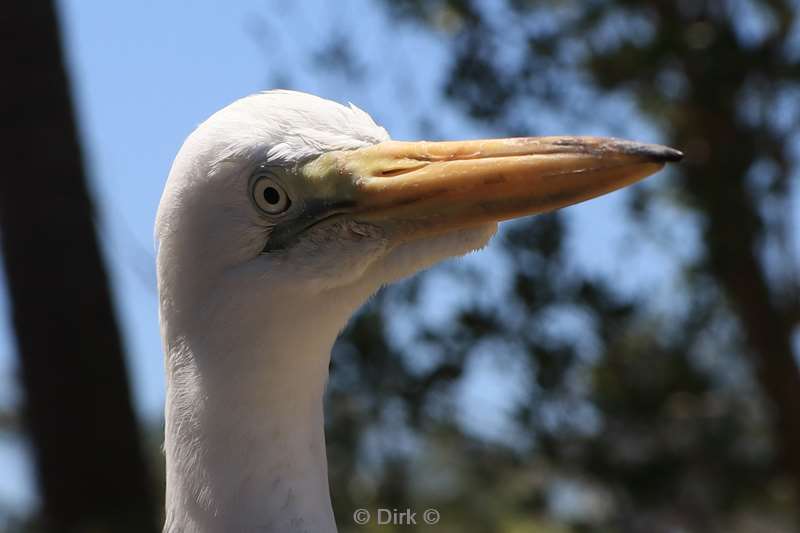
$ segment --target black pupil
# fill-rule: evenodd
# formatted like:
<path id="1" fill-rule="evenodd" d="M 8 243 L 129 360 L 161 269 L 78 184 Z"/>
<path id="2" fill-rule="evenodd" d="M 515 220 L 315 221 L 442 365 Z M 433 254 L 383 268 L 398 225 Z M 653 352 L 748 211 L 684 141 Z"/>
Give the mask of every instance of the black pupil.
<path id="1" fill-rule="evenodd" d="M 280 200 L 280 194 L 276 188 L 272 187 L 266 187 L 263 192 L 263 196 L 266 202 L 272 205 L 278 204 Z"/>

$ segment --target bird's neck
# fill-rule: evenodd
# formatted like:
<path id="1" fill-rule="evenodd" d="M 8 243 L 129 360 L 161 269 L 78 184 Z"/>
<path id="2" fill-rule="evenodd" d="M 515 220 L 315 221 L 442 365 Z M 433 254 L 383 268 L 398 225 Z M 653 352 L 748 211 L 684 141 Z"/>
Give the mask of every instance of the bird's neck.
<path id="1" fill-rule="evenodd" d="M 329 494 L 324 436 L 323 397 L 332 345 L 342 324 L 325 318 L 288 312 L 266 324 L 230 324 L 211 332 L 183 331 L 180 326 L 166 324 L 168 389 L 166 409 L 167 515 L 165 531 L 203 532 L 236 531 L 335 533 L 336 529 Z"/>

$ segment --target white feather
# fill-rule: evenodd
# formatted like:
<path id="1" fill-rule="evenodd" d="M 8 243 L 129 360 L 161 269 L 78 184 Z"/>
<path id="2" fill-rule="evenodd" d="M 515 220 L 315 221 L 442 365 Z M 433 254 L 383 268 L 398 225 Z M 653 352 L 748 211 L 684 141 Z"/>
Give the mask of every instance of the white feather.
<path id="1" fill-rule="evenodd" d="M 289 167 L 331 150 L 352 150 L 390 139 L 387 133 L 360 109 L 292 91 L 270 91 L 241 99 L 211 116 L 187 138 L 173 165 L 160 203 L 156 224 L 160 313 L 167 379 L 165 452 L 167 461 L 166 532 L 259 531 L 265 533 L 336 532 L 328 488 L 322 404 L 332 344 L 350 316 L 378 287 L 449 257 L 482 247 L 493 234 L 495 225 L 397 245 L 363 227 L 331 224 L 314 227 L 287 253 L 274 257 L 259 255 L 265 232 L 249 201 L 246 169 L 263 160 Z"/>

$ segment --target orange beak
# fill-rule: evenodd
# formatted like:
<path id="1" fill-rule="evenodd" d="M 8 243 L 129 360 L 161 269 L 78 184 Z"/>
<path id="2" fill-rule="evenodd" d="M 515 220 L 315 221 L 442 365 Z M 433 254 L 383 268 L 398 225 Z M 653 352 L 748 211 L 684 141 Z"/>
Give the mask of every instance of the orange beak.
<path id="1" fill-rule="evenodd" d="M 452 142 L 387 142 L 357 150 L 339 153 L 338 171 L 355 179 L 354 207 L 350 214 L 355 220 L 405 228 L 416 234 L 432 234 L 551 211 L 599 196 L 636 182 L 658 171 L 668 162 L 681 160 L 683 153 L 667 147 L 608 138 L 584 137 L 534 137 Z"/>

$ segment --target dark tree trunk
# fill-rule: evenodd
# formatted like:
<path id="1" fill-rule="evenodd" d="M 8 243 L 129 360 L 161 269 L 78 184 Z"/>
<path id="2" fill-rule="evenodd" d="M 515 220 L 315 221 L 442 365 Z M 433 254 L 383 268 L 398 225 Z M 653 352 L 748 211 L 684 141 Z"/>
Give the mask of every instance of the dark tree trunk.
<path id="1" fill-rule="evenodd" d="M 2 48 L 5 57 L 0 96 L 3 113 L 3 175 L 0 181 L 0 222 L 2 230 L 2 247 L 25 396 L 25 421 L 32 441 L 42 502 L 43 520 L 48 531 L 156 531 L 156 514 L 149 487 L 143 454 L 130 397 L 120 338 L 114 316 L 108 284 L 97 243 L 92 207 L 87 191 L 55 12 L 51 1 L 8 2 L 0 14 Z"/>
<path id="2" fill-rule="evenodd" d="M 757 256 L 760 220 L 744 186 L 744 180 L 729 180 L 727 176 L 744 176 L 750 162 L 730 154 L 724 147 L 715 165 L 696 166 L 687 162 L 685 186 L 708 217 L 704 238 L 706 242 L 710 269 L 730 299 L 743 327 L 743 332 L 752 351 L 755 373 L 762 390 L 770 405 L 775 426 L 775 443 L 787 476 L 791 477 L 797 498 L 800 498 L 800 374 L 792 349 L 793 324 L 788 313 L 777 305 L 772 297 L 764 268 Z M 715 147 L 734 146 L 736 142 L 742 142 L 744 135 L 735 136 L 736 125 L 725 124 L 720 129 L 706 128 L 708 142 Z M 716 174 L 708 172 L 708 167 L 719 169 Z"/>
<path id="3" fill-rule="evenodd" d="M 685 178 L 684 186 L 705 217 L 704 236 L 709 271 L 716 278 L 738 316 L 753 356 L 755 374 L 771 409 L 775 429 L 774 440 L 780 455 L 781 466 L 792 481 L 796 498 L 800 499 L 800 373 L 792 346 L 793 325 L 791 308 L 781 305 L 779 292 L 796 293 L 798 288 L 788 283 L 779 289 L 770 287 L 767 272 L 758 251 L 769 230 L 766 221 L 758 211 L 759 195 L 748 191 L 748 172 L 759 157 L 776 159 L 781 169 L 790 169 L 782 139 L 763 125 L 752 126 L 738 114 L 748 78 L 743 74 L 742 65 L 753 64 L 753 52 L 739 43 L 731 31 L 720 31 L 717 39 L 724 43 L 726 52 L 714 62 L 718 78 L 709 83 L 709 60 L 706 54 L 687 54 L 684 60 L 688 80 L 692 89 L 692 99 L 682 114 L 683 120 L 676 129 L 675 144 L 680 145 L 690 139 L 702 139 L 709 148 L 706 160 L 693 162 L 692 153 L 684 165 Z M 759 73 L 776 84 L 789 79 L 783 66 L 767 62 L 763 66 L 756 61 L 762 69 Z M 760 53 L 765 57 L 781 58 L 782 43 L 778 40 L 764 45 Z M 681 11 L 673 6 L 660 6 L 663 18 L 670 20 L 681 20 Z M 682 24 L 687 26 L 693 21 L 685 20 Z"/>

